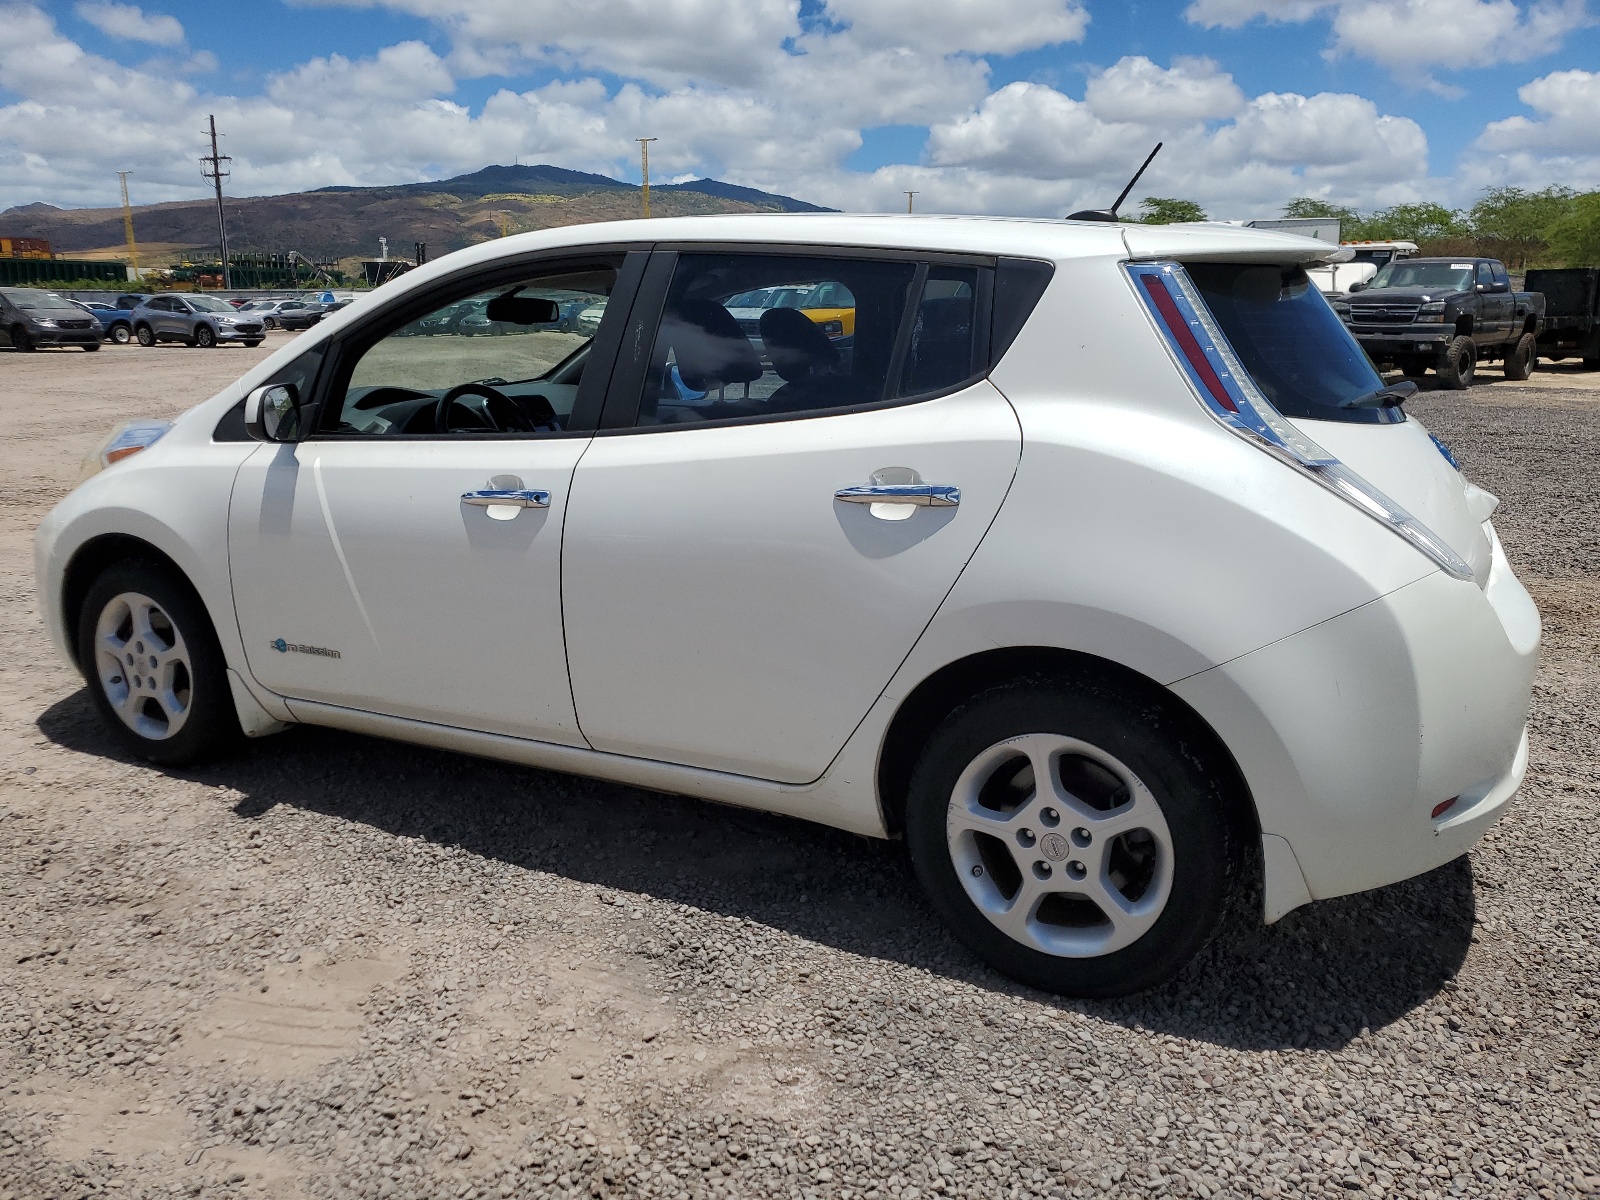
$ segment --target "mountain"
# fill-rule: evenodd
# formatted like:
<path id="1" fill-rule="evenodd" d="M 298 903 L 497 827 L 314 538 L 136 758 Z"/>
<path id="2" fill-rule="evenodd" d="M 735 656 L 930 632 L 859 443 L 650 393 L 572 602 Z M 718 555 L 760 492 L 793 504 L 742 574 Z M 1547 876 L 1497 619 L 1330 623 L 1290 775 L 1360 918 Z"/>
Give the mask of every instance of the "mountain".
<path id="1" fill-rule="evenodd" d="M 230 249 L 237 253 L 280 253 L 292 250 L 321 261 L 378 256 L 380 237 L 387 237 L 391 256 L 410 256 L 413 242 L 427 242 L 430 258 L 508 233 L 640 216 L 640 187 L 603 176 L 546 165 L 494 165 L 452 179 L 379 187 L 331 187 L 284 195 L 225 199 Z M 121 208 L 67 209 L 35 203 L 0 211 L 0 236 L 48 238 L 57 255 L 92 254 L 122 258 L 123 228 Z M 204 199 L 134 207 L 133 216 L 143 262 L 174 260 L 188 250 L 215 255 L 217 242 L 214 200 Z M 796 199 L 704 178 L 679 184 L 652 185 L 652 215 L 665 216 L 744 212 L 817 212 L 834 211 Z"/>

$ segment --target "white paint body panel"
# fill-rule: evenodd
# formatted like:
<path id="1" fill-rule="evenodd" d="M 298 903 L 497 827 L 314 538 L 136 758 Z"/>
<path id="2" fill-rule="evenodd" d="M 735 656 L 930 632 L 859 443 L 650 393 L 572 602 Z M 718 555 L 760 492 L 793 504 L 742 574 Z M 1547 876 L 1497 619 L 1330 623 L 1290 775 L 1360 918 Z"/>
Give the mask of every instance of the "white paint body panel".
<path id="1" fill-rule="evenodd" d="M 581 728 L 597 750 L 794 783 L 819 778 L 904 659 L 983 537 L 1010 486 L 1022 443 L 1015 413 L 992 385 L 984 382 L 958 393 L 914 405 L 786 422 L 596 438 L 577 469 L 565 537 L 566 617 L 569 659 Z M 907 520 L 886 519 L 867 506 L 835 501 L 836 489 L 870 482 L 875 470 L 910 467 L 926 482 L 960 487 L 959 507 L 914 509 Z"/>
<path id="2" fill-rule="evenodd" d="M 1405 879 L 1462 853 L 1505 811 L 1526 767 L 1525 725 L 1539 621 L 1474 499 L 1417 425 L 1303 427 L 1463 553 L 1477 578 L 1457 582 L 1373 519 L 1222 429 L 1200 407 L 1118 267 L 1128 257 L 1317 264 L 1330 248 L 1305 238 L 1226 227 L 1130 227 L 998 219 L 787 215 L 629 222 L 545 231 L 496 241 L 435 260 L 322 323 L 182 419 L 157 445 L 83 483 L 44 520 L 35 543 L 42 602 L 55 644 L 67 648 L 62 582 L 74 553 L 101 533 L 140 537 L 172 558 L 196 585 L 243 688 L 240 709 L 257 733 L 296 718 L 803 816 L 862 833 L 885 833 L 876 785 L 880 749 L 901 702 L 941 667 L 996 648 L 1039 645 L 1097 655 L 1141 673 L 1194 706 L 1230 750 L 1249 785 L 1262 828 L 1269 918 L 1306 901 Z M 957 397 L 873 413 L 765 425 L 546 442 L 417 445 L 378 469 L 311 442 L 291 450 L 209 440 L 220 416 L 296 356 L 451 273 L 533 252 L 646 239 L 889 247 L 1052 259 L 1057 276 L 990 381 Z M 963 488 L 962 507 L 929 537 L 874 558 L 830 495 L 888 465 Z M 473 532 L 456 497 L 506 472 L 553 493 L 543 524 Z M 264 648 L 277 635 L 349 652 L 338 679 Z M 323 487 L 350 573 L 333 553 L 321 501 L 300 466 L 307 452 L 324 454 Z M 574 706 L 561 657 L 561 516 L 567 521 L 565 614 L 578 690 Z M 267 486 L 286 453 L 300 472 L 270 505 Z M 371 632 L 353 602 L 350 579 L 367 602 Z M 263 516 L 288 522 L 294 553 Z M 1455 808 L 1435 821 L 1432 806 L 1459 794 Z"/>
<path id="3" fill-rule="evenodd" d="M 568 685 L 561 621 L 561 530 L 572 473 L 587 439 L 420 441 L 330 437 L 288 446 L 261 446 L 241 469 L 233 497 L 229 534 L 238 623 L 249 668 L 259 683 L 279 694 L 523 737 L 582 745 Z M 494 476 L 517 476 L 522 487 L 550 491 L 549 508 L 515 510 L 510 520 L 494 520 L 495 511 L 461 504 L 463 493 L 489 487 Z M 339 658 L 272 648 L 279 641 L 337 651 Z"/>

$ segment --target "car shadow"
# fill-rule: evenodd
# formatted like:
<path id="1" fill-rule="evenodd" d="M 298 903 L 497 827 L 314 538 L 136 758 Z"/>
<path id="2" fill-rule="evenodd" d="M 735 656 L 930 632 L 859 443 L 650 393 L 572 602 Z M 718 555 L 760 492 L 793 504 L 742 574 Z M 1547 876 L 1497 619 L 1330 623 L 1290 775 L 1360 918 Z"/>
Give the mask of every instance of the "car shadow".
<path id="1" fill-rule="evenodd" d="M 1124 1025 L 1242 1049 L 1335 1048 L 1399 1018 L 1452 982 L 1470 947 L 1475 914 L 1472 870 L 1464 857 L 1419 878 L 1368 893 L 1310 905 L 1270 927 L 1242 919 L 1168 985 L 1117 1001 L 1071 1002 L 1017 984 L 988 969 L 949 936 L 924 903 L 899 846 L 784 817 L 306 726 L 252 745 L 234 759 L 171 775 L 238 791 L 235 814 L 249 822 L 282 804 L 583 882 L 754 921 L 852 954 L 893 961 L 1002 995 L 1020 997 Z M 82 690 L 48 708 L 36 722 L 43 736 L 67 750 L 128 761 L 103 728 Z"/>

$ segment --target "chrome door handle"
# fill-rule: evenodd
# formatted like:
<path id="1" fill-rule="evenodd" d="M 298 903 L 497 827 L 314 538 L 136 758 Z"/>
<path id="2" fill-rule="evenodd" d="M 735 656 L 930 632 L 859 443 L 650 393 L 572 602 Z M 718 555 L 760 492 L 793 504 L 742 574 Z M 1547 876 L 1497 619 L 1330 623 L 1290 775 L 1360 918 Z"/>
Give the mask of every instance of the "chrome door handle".
<path id="1" fill-rule="evenodd" d="M 960 501 L 960 488 L 955 486 L 918 483 L 857 485 L 841 488 L 834 493 L 835 499 L 846 503 L 907 505 L 921 507 L 956 507 Z"/>
<path id="2" fill-rule="evenodd" d="M 503 489 L 486 489 L 464 493 L 461 497 L 461 502 L 470 506 L 483 507 L 511 507 L 537 509 L 550 507 L 550 492 L 541 490 Z"/>

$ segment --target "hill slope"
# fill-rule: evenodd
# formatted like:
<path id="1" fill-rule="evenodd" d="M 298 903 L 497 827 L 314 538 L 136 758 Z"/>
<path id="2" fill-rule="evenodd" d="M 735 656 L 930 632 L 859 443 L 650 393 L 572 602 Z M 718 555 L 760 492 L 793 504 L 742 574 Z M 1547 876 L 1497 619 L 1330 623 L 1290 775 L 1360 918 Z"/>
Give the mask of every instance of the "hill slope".
<path id="1" fill-rule="evenodd" d="M 391 255 L 409 255 L 415 241 L 427 242 L 431 257 L 511 232 L 635 217 L 640 213 L 640 188 L 605 177 L 546 165 L 496 165 L 447 180 L 374 188 L 334 187 L 276 196 L 225 199 L 231 249 L 236 252 L 298 252 L 317 259 L 377 256 L 380 236 L 388 238 Z M 48 238 L 57 254 L 66 255 L 115 247 L 124 241 L 121 209 L 62 209 L 36 202 L 0 212 L 0 232 L 7 236 Z M 764 211 L 797 212 L 831 211 L 803 201 L 711 180 L 652 186 L 652 213 L 661 216 Z M 134 222 L 139 243 L 216 249 L 215 202 L 196 200 L 135 207 Z"/>

